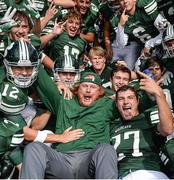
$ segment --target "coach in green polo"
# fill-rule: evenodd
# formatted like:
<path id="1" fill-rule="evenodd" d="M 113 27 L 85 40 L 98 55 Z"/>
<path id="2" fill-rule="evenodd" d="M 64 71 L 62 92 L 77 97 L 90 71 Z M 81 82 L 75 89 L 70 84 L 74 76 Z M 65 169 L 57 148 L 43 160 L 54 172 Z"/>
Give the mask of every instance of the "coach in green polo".
<path id="1" fill-rule="evenodd" d="M 66 143 L 54 143 L 54 135 L 47 135 L 53 144 L 52 148 L 47 146 L 43 143 L 37 142 L 32 143 L 27 146 L 24 153 L 23 163 L 21 175 L 21 179 L 31 179 L 56 178 L 73 179 L 80 178 L 115 179 L 117 178 L 117 158 L 115 150 L 109 144 L 110 137 L 109 136 L 109 124 L 112 119 L 114 119 L 114 113 L 115 105 L 114 101 L 104 96 L 104 92 L 101 85 L 101 80 L 99 76 L 92 72 L 86 72 L 81 76 L 80 81 L 75 90 L 73 98 L 70 100 L 65 100 L 61 94 L 57 90 L 57 88 L 45 71 L 41 68 L 38 75 L 38 79 L 36 83 L 36 89 L 41 99 L 51 112 L 56 115 L 56 126 L 55 134 L 62 134 L 68 127 L 72 127 L 72 129 L 77 129 L 81 128 L 86 134 L 78 140 Z"/>

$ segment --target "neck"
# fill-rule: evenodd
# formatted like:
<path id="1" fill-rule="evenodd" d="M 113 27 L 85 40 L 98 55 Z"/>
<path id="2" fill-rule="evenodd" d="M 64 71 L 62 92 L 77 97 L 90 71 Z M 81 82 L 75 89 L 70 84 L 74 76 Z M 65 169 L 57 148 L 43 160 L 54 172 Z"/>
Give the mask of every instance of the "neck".
<path id="1" fill-rule="evenodd" d="M 105 63 L 103 67 L 101 68 L 103 69 L 97 70 L 95 70 L 96 73 L 100 75 L 101 75 L 105 67 Z"/>

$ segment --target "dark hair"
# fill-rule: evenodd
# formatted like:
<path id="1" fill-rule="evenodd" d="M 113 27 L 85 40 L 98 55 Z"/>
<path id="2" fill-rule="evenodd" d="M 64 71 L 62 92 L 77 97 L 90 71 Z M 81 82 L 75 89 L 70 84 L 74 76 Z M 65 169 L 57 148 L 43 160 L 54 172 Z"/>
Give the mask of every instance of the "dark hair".
<path id="1" fill-rule="evenodd" d="M 123 65 L 117 65 L 119 66 L 115 66 L 112 71 L 111 73 L 111 77 L 110 75 L 111 79 L 112 79 L 114 75 L 114 73 L 116 73 L 120 71 L 124 73 L 128 73 L 129 75 L 129 82 L 131 79 L 131 71 L 129 70 L 130 69 Z"/>
<path id="2" fill-rule="evenodd" d="M 124 92 L 128 90 L 132 90 L 130 91 L 134 92 L 135 95 L 138 100 L 139 98 L 139 97 L 138 93 L 135 88 L 128 85 L 125 85 L 121 87 L 116 91 L 116 100 L 117 102 L 118 95 L 120 92 Z"/>
<path id="3" fill-rule="evenodd" d="M 13 17 L 14 20 L 17 21 L 22 21 L 27 20 L 27 21 L 29 25 L 30 30 L 31 30 L 33 26 L 33 22 L 29 15 L 23 11 L 19 10 L 17 10 Z"/>
<path id="4" fill-rule="evenodd" d="M 164 70 L 164 65 L 162 60 L 161 60 L 156 56 L 153 56 L 149 57 L 145 64 L 143 71 L 145 69 L 147 69 L 151 66 L 153 66 L 157 64 L 160 66 L 161 72 L 165 71 Z"/>

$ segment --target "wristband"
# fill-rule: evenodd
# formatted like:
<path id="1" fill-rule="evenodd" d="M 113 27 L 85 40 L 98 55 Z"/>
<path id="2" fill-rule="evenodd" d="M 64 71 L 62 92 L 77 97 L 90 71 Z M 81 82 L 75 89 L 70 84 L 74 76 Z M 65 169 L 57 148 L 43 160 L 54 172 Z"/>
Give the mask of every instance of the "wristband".
<path id="1" fill-rule="evenodd" d="M 45 140 L 47 136 L 47 132 L 43 131 L 38 131 L 36 138 L 35 137 L 34 142 L 38 141 L 36 142 L 42 142 L 42 144 Z"/>

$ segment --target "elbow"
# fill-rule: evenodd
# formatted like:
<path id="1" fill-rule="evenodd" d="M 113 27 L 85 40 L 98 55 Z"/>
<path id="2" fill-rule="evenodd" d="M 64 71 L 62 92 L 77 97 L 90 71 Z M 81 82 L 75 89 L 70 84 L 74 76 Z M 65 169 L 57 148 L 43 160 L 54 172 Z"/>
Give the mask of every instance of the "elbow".
<path id="1" fill-rule="evenodd" d="M 157 127 L 157 128 L 159 132 L 162 136 L 166 136 L 171 135 L 174 131 L 174 125 L 172 121 L 171 123 L 169 123 L 166 125 L 165 126 L 160 124 L 160 122 Z"/>
<path id="2" fill-rule="evenodd" d="M 164 129 L 163 130 L 162 135 L 165 136 L 171 135 L 172 134 L 174 130 L 173 125 L 168 127 Z"/>

